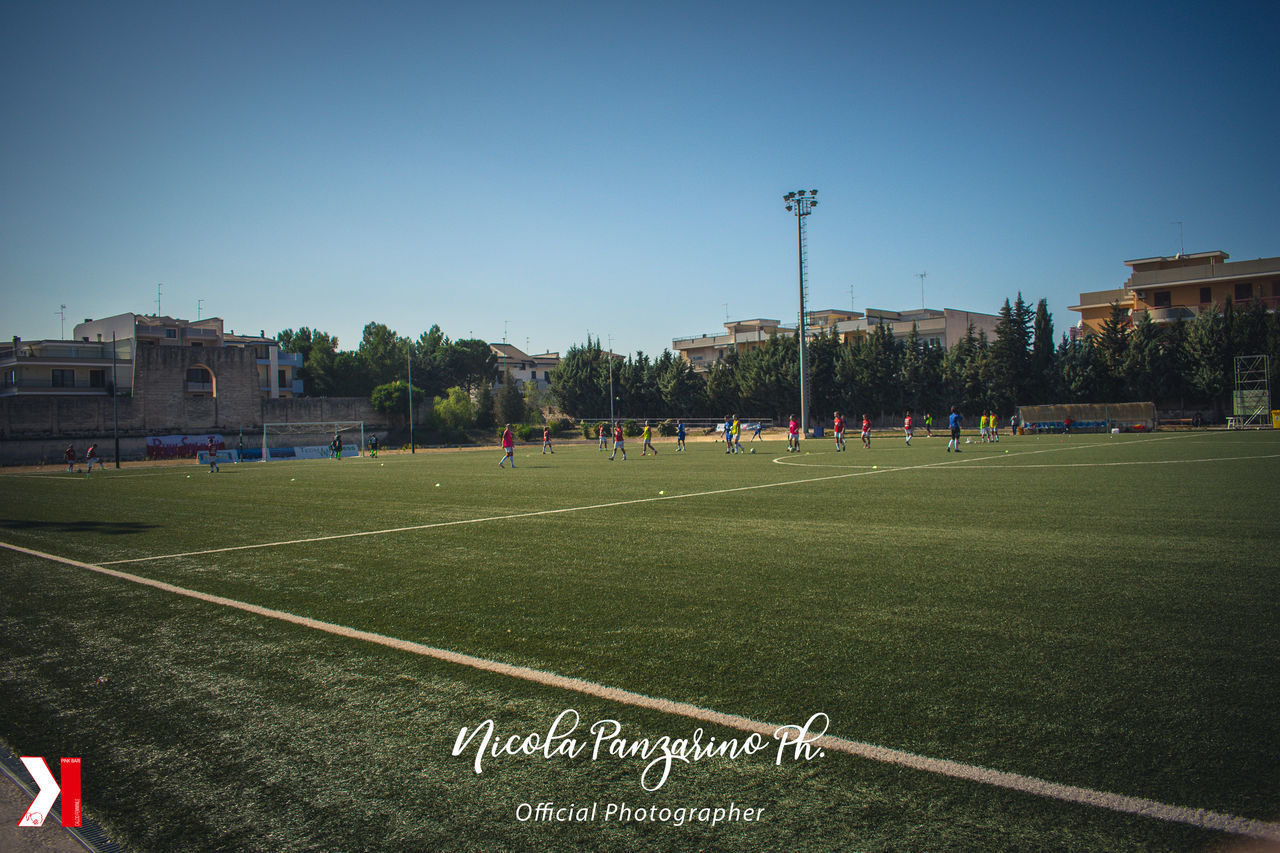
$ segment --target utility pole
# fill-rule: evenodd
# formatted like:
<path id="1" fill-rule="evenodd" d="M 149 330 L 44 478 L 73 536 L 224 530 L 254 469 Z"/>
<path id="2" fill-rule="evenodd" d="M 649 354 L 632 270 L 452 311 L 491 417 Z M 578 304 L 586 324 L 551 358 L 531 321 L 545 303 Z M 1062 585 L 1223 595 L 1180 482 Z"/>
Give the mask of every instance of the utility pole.
<path id="1" fill-rule="evenodd" d="M 413 389 L 412 382 L 412 373 L 411 356 L 412 348 L 411 345 L 407 348 L 406 360 L 407 364 L 408 388 L 409 410 L 409 422 L 411 445 L 411 454 L 415 454 L 416 450 L 414 439 L 414 408 L 412 394 Z"/>
<path id="2" fill-rule="evenodd" d="M 608 335 L 608 349 L 606 352 L 606 358 L 608 363 L 609 375 L 610 418 L 610 428 L 613 429 L 615 425 L 614 412 L 614 399 L 612 366 L 613 362 L 612 351 L 612 335 Z"/>
<path id="3" fill-rule="evenodd" d="M 116 334 L 113 329 L 112 336 L 112 387 L 113 409 L 113 431 L 115 468 L 120 469 L 120 454 L 118 420 L 117 354 Z"/>

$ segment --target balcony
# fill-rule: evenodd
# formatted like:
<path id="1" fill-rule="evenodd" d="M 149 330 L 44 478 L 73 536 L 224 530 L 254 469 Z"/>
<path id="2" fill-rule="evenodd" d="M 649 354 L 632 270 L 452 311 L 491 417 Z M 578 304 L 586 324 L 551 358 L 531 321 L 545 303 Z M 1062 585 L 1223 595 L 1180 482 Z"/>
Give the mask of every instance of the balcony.
<path id="1" fill-rule="evenodd" d="M 21 394 L 63 394 L 81 396 L 110 395 L 109 381 L 106 385 L 91 385 L 88 379 L 79 379 L 73 384 L 60 383 L 56 384 L 49 378 L 35 378 L 23 377 L 11 379 L 6 377 L 0 384 L 0 394 L 5 396 Z"/>

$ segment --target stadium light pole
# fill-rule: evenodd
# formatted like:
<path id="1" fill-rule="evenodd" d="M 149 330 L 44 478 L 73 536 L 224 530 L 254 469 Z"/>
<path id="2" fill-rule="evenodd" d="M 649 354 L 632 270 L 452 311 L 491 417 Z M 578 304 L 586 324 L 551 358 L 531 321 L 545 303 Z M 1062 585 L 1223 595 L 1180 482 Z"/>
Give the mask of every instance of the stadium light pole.
<path id="1" fill-rule="evenodd" d="M 800 190 L 788 193 L 783 197 L 787 211 L 795 214 L 797 223 L 799 298 L 799 314 L 797 331 L 799 348 L 800 416 L 800 433 L 807 437 L 808 433 L 808 407 L 806 301 L 806 258 L 805 217 L 809 215 L 818 202 L 816 198 L 817 189 L 808 191 Z"/>

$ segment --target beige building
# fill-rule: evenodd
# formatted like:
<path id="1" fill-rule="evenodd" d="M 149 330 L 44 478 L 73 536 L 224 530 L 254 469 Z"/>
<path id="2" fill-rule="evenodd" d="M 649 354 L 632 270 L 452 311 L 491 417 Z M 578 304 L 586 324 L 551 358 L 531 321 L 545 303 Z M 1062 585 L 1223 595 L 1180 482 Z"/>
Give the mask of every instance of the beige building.
<path id="1" fill-rule="evenodd" d="M 303 363 L 301 354 L 281 352 L 278 342 L 266 336 L 263 329 L 258 336 L 225 332 L 223 319 L 215 317 L 192 321 L 163 316 L 126 313 L 98 320 L 87 319 L 74 328 L 75 339 L 83 343 L 110 343 L 113 333 L 117 342 L 129 341 L 131 347 L 239 348 L 252 350 L 256 358 L 259 393 L 264 397 L 272 399 L 302 395 L 303 385 L 297 374 Z M 185 383 L 186 392 L 193 396 L 212 396 L 216 394 L 216 378 L 207 365 L 200 364 L 196 363 L 188 368 Z"/>
<path id="2" fill-rule="evenodd" d="M 497 358 L 497 368 L 498 372 L 497 385 L 501 386 L 505 380 L 505 375 L 509 370 L 518 388 L 523 388 L 526 383 L 533 382 L 540 390 L 548 388 L 550 384 L 550 372 L 558 366 L 561 360 L 558 352 L 550 352 L 534 355 L 528 355 L 513 345 L 505 343 L 490 343 L 490 348 Z"/>
<path id="3" fill-rule="evenodd" d="M 25 341 L 16 337 L 9 343 L 0 345 L 0 396 L 37 395 L 75 395 L 80 396 L 109 395 L 113 387 L 118 386 L 121 394 L 131 393 L 133 373 L 132 340 L 120 341 L 113 347 L 109 337 L 106 343 L 56 340 Z"/>
<path id="4" fill-rule="evenodd" d="M 225 333 L 220 317 L 193 322 L 175 318 L 127 313 L 98 320 L 87 319 L 74 327 L 74 339 L 27 342 L 15 337 L 10 345 L 0 347 L 0 396 L 37 395 L 109 395 L 113 386 L 123 395 L 135 392 L 138 351 L 144 348 L 189 350 L 230 348 L 252 350 L 256 365 L 258 393 L 271 400 L 302 394 L 302 381 L 295 376 L 302 363 L 302 355 L 280 352 L 278 343 L 262 334 L 256 336 Z M 208 359 L 193 357 L 184 369 L 183 386 L 186 394 L 193 397 L 211 397 L 217 394 L 217 379 Z M 115 357 L 114 371 L 112 365 L 113 345 Z"/>
<path id="5" fill-rule="evenodd" d="M 1210 306 L 1222 306 L 1229 299 L 1238 304 L 1259 300 L 1272 312 L 1280 303 L 1280 258 L 1262 258 L 1250 261 L 1228 262 L 1229 255 L 1223 250 L 1125 261 L 1133 272 L 1121 288 L 1080 294 L 1079 304 L 1069 307 L 1082 315 L 1072 335 L 1077 336 L 1098 333 L 1111 314 L 1113 304 L 1118 305 L 1131 317 L 1146 311 L 1156 323 L 1172 323 L 1179 319 L 1189 320 Z"/>
<path id="6" fill-rule="evenodd" d="M 877 325 L 886 326 L 896 339 L 907 339 L 914 325 L 924 342 L 948 348 L 965 336 L 970 325 L 993 338 L 998 316 L 948 309 L 922 309 L 898 312 L 879 309 L 869 309 L 865 312 L 824 309 L 806 313 L 806 336 L 810 338 L 834 332 L 844 340 L 851 340 L 865 335 Z M 753 319 L 726 322 L 724 334 L 706 334 L 674 339 L 672 348 L 699 371 L 706 371 L 729 351 L 743 352 L 761 346 L 774 334 L 795 337 L 795 326 L 782 326 L 778 320 Z"/>
<path id="7" fill-rule="evenodd" d="M 928 309 L 924 308 L 898 312 L 880 309 L 868 309 L 863 317 L 844 321 L 836 325 L 836 331 L 845 341 L 868 334 L 877 326 L 887 326 L 895 339 L 900 340 L 908 339 L 914 327 L 923 343 L 949 349 L 966 336 L 970 327 L 974 328 L 974 333 L 985 332 L 988 339 L 995 339 L 999 317 L 995 315 L 951 309 Z"/>

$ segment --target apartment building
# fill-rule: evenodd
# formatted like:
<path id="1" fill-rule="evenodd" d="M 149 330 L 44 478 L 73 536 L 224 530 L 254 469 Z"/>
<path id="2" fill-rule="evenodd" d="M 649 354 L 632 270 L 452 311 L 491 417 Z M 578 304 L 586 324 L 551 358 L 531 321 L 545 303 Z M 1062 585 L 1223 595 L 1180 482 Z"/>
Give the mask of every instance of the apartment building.
<path id="1" fill-rule="evenodd" d="M 1129 278 L 1121 288 L 1081 293 L 1078 304 L 1069 308 L 1082 314 L 1074 332 L 1076 336 L 1098 333 L 1111 314 L 1113 305 L 1118 305 L 1130 317 L 1147 311 L 1155 323 L 1173 323 L 1180 319 L 1189 320 L 1214 304 L 1220 308 L 1228 299 L 1238 304 L 1259 300 L 1272 312 L 1280 303 L 1280 257 L 1231 262 L 1225 251 L 1204 252 L 1123 261 L 1132 270 Z"/>

